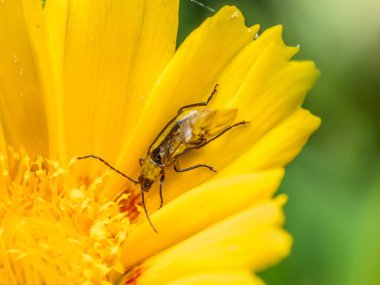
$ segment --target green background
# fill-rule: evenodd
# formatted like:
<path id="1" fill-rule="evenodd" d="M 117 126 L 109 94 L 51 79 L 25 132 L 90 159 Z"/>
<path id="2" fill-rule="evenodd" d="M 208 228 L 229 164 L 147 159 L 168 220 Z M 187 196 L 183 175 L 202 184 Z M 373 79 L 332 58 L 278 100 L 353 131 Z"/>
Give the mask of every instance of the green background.
<path id="1" fill-rule="evenodd" d="M 310 59 L 315 61 L 321 72 L 321 76 L 317 84 L 307 98 L 304 106 L 322 118 L 322 126 L 313 136 L 301 154 L 287 169 L 287 174 L 279 192 L 288 193 L 289 201 L 285 208 L 287 217 L 286 227 L 294 236 L 294 245 L 291 256 L 278 265 L 260 275 L 269 284 L 315 285 L 320 284 L 354 284 L 375 285 L 380 284 L 380 123 L 380 4 L 372 0 L 355 1 L 347 0 L 322 0 L 316 1 L 294 0 L 251 0 L 211 1 L 201 0 L 201 2 L 217 10 L 224 5 L 237 5 L 245 16 L 247 25 L 260 23 L 262 32 L 265 28 L 278 24 L 284 25 L 284 41 L 290 45 L 301 45 L 301 50 L 295 59 Z M 180 10 L 179 43 L 206 18 L 214 14 L 189 0 L 182 0 Z"/>

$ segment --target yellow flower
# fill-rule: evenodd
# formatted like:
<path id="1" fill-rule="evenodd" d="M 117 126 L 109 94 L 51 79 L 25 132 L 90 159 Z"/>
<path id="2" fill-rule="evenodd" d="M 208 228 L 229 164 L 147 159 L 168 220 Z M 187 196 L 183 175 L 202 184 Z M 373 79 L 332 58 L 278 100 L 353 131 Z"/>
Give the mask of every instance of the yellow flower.
<path id="1" fill-rule="evenodd" d="M 290 252 L 291 238 L 282 228 L 284 220 L 282 209 L 286 196 L 273 196 L 283 176 L 284 168 L 299 152 L 310 135 L 320 124 L 319 119 L 300 107 L 318 74 L 313 62 L 299 62 L 289 60 L 299 49 L 283 45 L 280 25 L 269 29 L 255 39 L 259 26 L 246 28 L 242 14 L 234 7 L 224 7 L 189 36 L 176 52 L 175 48 L 178 16 L 178 0 L 71 1 L 67 0 L 3 0 L 0 6 L 0 284 L 156 284 L 262 284 L 260 278 L 251 275 L 283 259 Z M 209 106 L 213 109 L 239 108 L 237 121 L 246 120 L 251 124 L 233 130 L 200 150 L 185 155 L 181 161 L 183 167 L 206 162 L 219 171 L 215 174 L 201 169 L 183 173 L 174 173 L 168 169 L 164 189 L 164 207 L 157 211 L 160 200 L 156 184 L 147 195 L 147 205 L 158 234 L 154 233 L 141 209 L 139 188 L 116 174 L 97 161 L 71 159 L 80 155 L 93 154 L 99 155 L 132 177 L 139 175 L 138 158 L 143 156 L 156 135 L 182 105 L 205 101 L 217 82 L 221 88 Z"/>

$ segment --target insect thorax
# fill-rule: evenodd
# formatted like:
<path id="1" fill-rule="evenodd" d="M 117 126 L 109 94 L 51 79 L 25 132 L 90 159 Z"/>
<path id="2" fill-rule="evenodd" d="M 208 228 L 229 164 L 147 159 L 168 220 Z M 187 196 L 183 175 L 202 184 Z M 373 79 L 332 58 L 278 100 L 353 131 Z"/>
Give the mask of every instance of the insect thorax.
<path id="1" fill-rule="evenodd" d="M 154 161 L 153 161 L 151 157 L 147 157 L 144 162 L 141 168 L 141 176 L 147 179 L 154 181 L 156 181 L 159 175 L 161 174 L 162 166 Z"/>

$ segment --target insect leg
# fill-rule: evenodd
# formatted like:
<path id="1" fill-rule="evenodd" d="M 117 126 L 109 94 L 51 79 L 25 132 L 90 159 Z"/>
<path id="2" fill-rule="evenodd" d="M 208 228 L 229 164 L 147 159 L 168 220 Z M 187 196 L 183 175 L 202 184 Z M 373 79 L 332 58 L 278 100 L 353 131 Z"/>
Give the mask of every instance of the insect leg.
<path id="1" fill-rule="evenodd" d="M 159 207 L 160 209 L 163 205 L 163 196 L 162 189 L 165 177 L 165 175 L 163 171 L 162 173 L 162 177 L 161 175 L 159 186 L 160 202 L 160 207 Z"/>
<path id="2" fill-rule="evenodd" d="M 129 177 L 111 165 L 103 159 L 101 157 L 94 155 L 90 154 L 92 155 L 88 155 L 75 158 L 78 159 L 83 159 L 92 158 L 96 159 L 100 161 L 111 169 L 116 172 L 122 176 L 135 183 L 135 184 L 139 184 L 139 182 Z"/>
<path id="3" fill-rule="evenodd" d="M 211 139 L 200 144 L 194 149 L 198 149 L 209 143 L 214 140 L 226 133 L 228 131 L 235 127 L 239 126 L 240 125 L 248 124 L 250 122 L 242 121 L 233 125 L 229 126 L 220 133 Z"/>
<path id="4" fill-rule="evenodd" d="M 217 92 L 218 90 L 219 84 L 216 84 L 211 94 L 207 100 L 208 101 L 204 102 L 196 103 L 184 106 L 179 109 L 178 114 L 180 114 L 186 109 L 196 107 L 203 106 L 207 106 L 208 104 Z"/>
<path id="5" fill-rule="evenodd" d="M 198 164 L 187 168 L 181 169 L 180 170 L 180 166 L 178 160 L 174 162 L 174 170 L 177 172 L 184 172 L 192 170 L 198 168 L 203 167 L 207 168 L 212 171 L 215 172 L 217 172 L 213 167 L 208 165 L 202 164 Z"/>
<path id="6" fill-rule="evenodd" d="M 151 221 L 147 210 L 145 202 L 144 192 L 145 191 L 141 190 L 142 202 L 144 210 L 145 213 L 150 225 L 151 225 L 152 228 L 157 234 L 158 232 Z"/>

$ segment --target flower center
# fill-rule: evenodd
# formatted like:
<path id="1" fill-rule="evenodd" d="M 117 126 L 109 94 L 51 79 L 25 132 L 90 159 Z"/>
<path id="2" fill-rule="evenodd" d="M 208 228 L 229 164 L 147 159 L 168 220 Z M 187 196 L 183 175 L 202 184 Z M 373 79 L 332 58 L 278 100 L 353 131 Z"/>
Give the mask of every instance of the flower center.
<path id="1" fill-rule="evenodd" d="M 122 273 L 124 269 L 120 261 L 120 248 L 126 238 L 131 227 L 128 212 L 120 211 L 120 203 L 128 197 L 122 194 L 116 202 L 111 201 L 99 202 L 98 197 L 104 186 L 103 176 L 98 177 L 87 185 L 80 183 L 70 167 L 64 168 L 58 162 L 45 159 L 39 156 L 33 160 L 23 151 L 18 152 L 10 151 L 7 157 L 0 153 L 0 284 L 88 284 L 99 284 L 109 279 L 110 275 L 116 272 Z"/>

